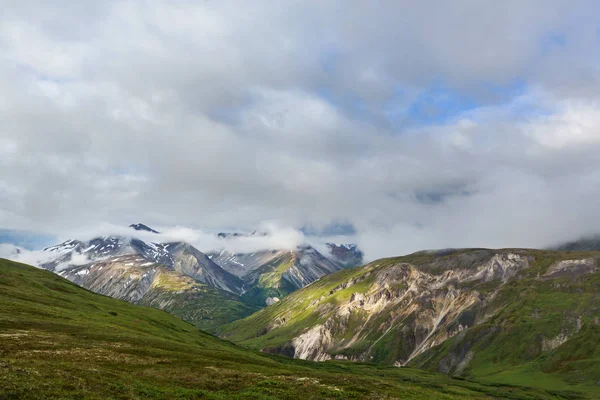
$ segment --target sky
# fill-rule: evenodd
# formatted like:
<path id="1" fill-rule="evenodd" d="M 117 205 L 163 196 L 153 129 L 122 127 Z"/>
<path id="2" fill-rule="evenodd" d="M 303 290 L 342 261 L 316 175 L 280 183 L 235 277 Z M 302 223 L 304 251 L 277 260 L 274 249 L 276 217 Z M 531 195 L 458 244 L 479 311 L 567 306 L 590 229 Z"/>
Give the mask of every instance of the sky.
<path id="1" fill-rule="evenodd" d="M 600 232 L 600 5 L 595 1 L 562 0 L 350 1 L 317 0 L 259 1 L 139 1 L 23 0 L 4 3 L 0 21 L 0 239 L 40 246 L 45 242 L 139 222 L 200 237 L 206 232 L 255 230 L 265 226 L 291 240 L 284 243 L 331 238 L 358 243 L 369 259 L 434 248 L 459 247 L 541 247 Z"/>

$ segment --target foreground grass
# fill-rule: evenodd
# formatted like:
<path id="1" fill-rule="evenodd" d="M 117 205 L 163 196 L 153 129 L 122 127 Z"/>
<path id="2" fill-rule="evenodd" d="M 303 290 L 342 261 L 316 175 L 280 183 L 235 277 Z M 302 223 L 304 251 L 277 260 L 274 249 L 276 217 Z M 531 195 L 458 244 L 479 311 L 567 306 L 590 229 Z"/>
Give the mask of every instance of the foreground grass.
<path id="1" fill-rule="evenodd" d="M 531 389 L 502 385 L 484 385 L 417 370 L 349 363 L 314 363 L 264 355 L 244 349 L 205 333 L 177 318 L 159 310 L 138 306 L 92 293 L 46 271 L 0 259 L 0 398 L 5 399 L 230 399 L 328 399 L 342 398 L 465 399 L 505 398 L 514 399 L 574 399 L 582 397 L 574 393 Z"/>

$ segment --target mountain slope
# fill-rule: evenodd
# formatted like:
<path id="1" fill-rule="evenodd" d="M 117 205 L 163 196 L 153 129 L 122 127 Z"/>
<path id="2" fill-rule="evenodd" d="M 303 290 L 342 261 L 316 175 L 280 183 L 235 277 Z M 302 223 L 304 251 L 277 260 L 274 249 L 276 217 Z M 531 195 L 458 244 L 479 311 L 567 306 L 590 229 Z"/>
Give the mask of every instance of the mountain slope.
<path id="1" fill-rule="evenodd" d="M 154 263 L 139 255 L 112 256 L 106 260 L 62 270 L 57 274 L 79 285 L 94 292 L 133 303 L 147 305 L 167 311 L 207 331 L 213 331 L 216 327 L 249 315 L 258 309 L 244 304 L 238 296 L 231 293 L 200 282 L 164 264 Z"/>
<path id="2" fill-rule="evenodd" d="M 94 238 L 88 241 L 68 240 L 60 244 L 43 249 L 48 255 L 49 260 L 41 265 L 42 268 L 57 272 L 90 262 L 101 261 L 111 257 L 135 254 L 144 257 L 147 261 L 151 261 L 161 263 L 172 264 L 171 256 L 162 244 L 148 243 L 134 238 L 118 236 L 106 236 Z"/>
<path id="3" fill-rule="evenodd" d="M 133 255 L 140 256 L 133 259 L 130 265 L 135 265 L 136 259 L 143 263 L 152 262 L 166 265 L 179 272 L 205 284 L 234 293 L 239 294 L 243 292 L 243 283 L 239 278 L 224 270 L 203 253 L 191 245 L 185 242 L 159 243 L 146 242 L 134 237 L 112 236 L 96 237 L 87 242 L 75 240 L 69 240 L 61 244 L 44 249 L 50 260 L 41 264 L 41 267 L 58 273 L 62 271 L 75 269 L 82 265 L 94 262 L 98 262 L 125 255 Z M 136 224 L 129 226 L 137 231 L 158 232 L 142 224 Z"/>
<path id="4" fill-rule="evenodd" d="M 210 258 L 229 272 L 241 278 L 246 284 L 247 289 L 242 298 L 250 304 L 264 306 L 267 299 L 275 297 L 280 298 L 296 290 L 305 286 L 326 275 L 339 270 L 343 268 L 342 264 L 335 262 L 324 256 L 310 245 L 299 246 L 294 250 L 275 250 L 261 251 L 249 254 L 233 254 L 225 251 L 209 254 Z"/>
<path id="5" fill-rule="evenodd" d="M 352 398 L 377 399 L 388 398 L 417 399 L 553 399 L 578 398 L 576 394 L 498 385 L 490 386 L 450 378 L 409 368 L 401 369 L 342 363 L 313 363 L 266 356 L 243 349 L 204 333 L 175 317 L 159 310 L 134 305 L 90 292 L 50 272 L 0 259 L 0 399 L 145 399 L 150 398 L 205 399 L 319 399 Z"/>
<path id="6" fill-rule="evenodd" d="M 223 269 L 209 258 L 209 257 L 194 247 L 184 242 L 178 242 L 174 243 L 169 243 L 163 246 L 171 256 L 171 261 L 170 265 L 174 268 L 174 270 L 191 277 L 199 281 L 215 287 L 235 293 L 242 293 L 244 284 L 241 279 Z"/>
<path id="7" fill-rule="evenodd" d="M 103 236 L 87 241 L 72 240 L 44 249 L 48 256 L 48 260 L 40 265 L 44 268 L 58 273 L 67 270 L 75 270 L 79 266 L 94 262 L 98 262 L 125 255 L 139 255 L 147 261 L 166 265 L 178 272 L 210 286 L 237 294 L 245 294 L 244 298 L 250 305 L 264 307 L 272 298 L 281 297 L 308 284 L 325 275 L 353 264 L 362 253 L 353 245 L 329 245 L 331 257 L 325 257 L 310 245 L 303 245 L 291 250 L 266 250 L 245 254 L 234 254 L 223 251 L 206 254 L 186 242 L 156 243 L 141 240 L 133 236 Z M 216 236 L 221 240 L 225 241 L 243 238 L 254 239 L 264 237 L 265 233 L 252 232 L 247 234 L 239 233 L 220 233 Z M 160 233 L 144 224 L 131 224 L 132 232 L 155 233 Z M 72 279 L 72 273 L 66 276 Z"/>
<path id="8" fill-rule="evenodd" d="M 301 246 L 294 251 L 276 250 L 237 255 L 233 255 L 224 251 L 207 255 L 186 242 L 156 243 L 125 236 L 103 236 L 87 241 L 70 240 L 44 250 L 50 260 L 40 265 L 94 292 L 139 304 L 145 304 L 168 311 L 208 331 L 213 331 L 218 326 L 247 316 L 258 308 L 272 303 L 326 274 L 339 270 L 341 265 L 333 262 L 309 246 Z M 145 224 L 132 224 L 132 231 L 142 231 L 148 233 L 159 233 Z M 243 234 L 220 234 L 222 241 L 239 237 Z M 249 236 L 263 236 L 263 234 L 254 233 Z M 156 283 L 162 279 L 163 284 L 159 287 Z M 240 297 L 222 292 L 229 292 Z M 221 263 L 223 268 L 213 260 Z"/>
<path id="9" fill-rule="evenodd" d="M 256 349 L 312 360 L 324 360 L 336 358 L 401 365 L 414 365 L 455 375 L 495 382 L 508 382 L 517 377 L 520 383 L 556 388 L 569 388 L 600 393 L 600 331 L 600 270 L 598 266 L 599 253 L 580 254 L 527 250 L 495 250 L 475 249 L 417 253 L 409 256 L 376 261 L 363 267 L 339 272 L 325 277 L 277 303 L 247 318 L 221 328 L 221 336 Z"/>

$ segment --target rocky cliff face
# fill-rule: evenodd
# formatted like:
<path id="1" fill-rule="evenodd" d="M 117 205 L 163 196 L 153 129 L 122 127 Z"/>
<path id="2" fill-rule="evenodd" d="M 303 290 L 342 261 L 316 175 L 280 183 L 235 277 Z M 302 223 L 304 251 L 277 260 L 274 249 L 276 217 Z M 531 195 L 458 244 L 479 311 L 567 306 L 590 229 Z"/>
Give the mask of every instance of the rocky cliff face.
<path id="1" fill-rule="evenodd" d="M 211 260 L 233 275 L 243 278 L 254 271 L 259 269 L 263 266 L 272 262 L 289 252 L 289 250 L 266 250 L 249 253 L 232 253 L 225 250 L 217 252 L 210 252 L 206 254 Z"/>
<path id="2" fill-rule="evenodd" d="M 170 264 L 174 270 L 214 287 L 240 294 L 244 291 L 242 280 L 222 268 L 214 262 L 206 255 L 187 243 L 182 242 L 165 244 L 165 247 L 171 256 Z"/>
<path id="3" fill-rule="evenodd" d="M 326 320 L 293 338 L 291 344 L 296 350 L 295 357 L 313 360 L 325 360 L 335 358 L 348 358 L 359 361 L 372 361 L 373 352 L 380 340 L 376 340 L 358 353 L 353 352 L 355 345 L 377 332 L 384 338 L 400 327 L 404 330 L 408 340 L 392 361 L 398 365 L 404 365 L 415 357 L 468 327 L 470 321 L 456 322 L 467 309 L 481 307 L 488 299 L 481 297 L 478 291 L 465 287 L 465 282 L 474 285 L 478 283 L 493 282 L 499 287 L 529 264 L 528 256 L 512 253 L 503 253 L 490 255 L 470 254 L 461 256 L 456 268 L 446 268 L 436 262 L 419 267 L 408 263 L 400 263 L 379 269 L 376 264 L 363 274 L 343 282 L 331 289 L 329 295 L 325 295 L 312 307 L 321 316 L 327 316 Z M 333 298 L 338 291 L 352 292 L 350 297 L 340 302 L 333 309 L 328 298 Z M 360 284 L 360 289 L 352 290 Z"/>
<path id="4" fill-rule="evenodd" d="M 345 270 L 324 278 L 244 320 L 235 322 L 219 330 L 222 337 L 265 351 L 291 355 L 296 358 L 320 361 L 334 359 L 390 363 L 399 366 L 414 365 L 460 375 L 493 353 L 494 343 L 501 343 L 515 365 L 547 355 L 551 351 L 557 351 L 573 341 L 587 326 L 597 330 L 599 303 L 594 306 L 595 290 L 599 290 L 598 253 L 575 259 L 571 253 L 517 250 L 465 250 L 417 253 L 410 256 L 377 261 L 355 270 Z M 510 350 L 510 337 L 527 347 L 517 354 Z M 578 312 L 584 313 L 585 317 L 575 318 Z"/>

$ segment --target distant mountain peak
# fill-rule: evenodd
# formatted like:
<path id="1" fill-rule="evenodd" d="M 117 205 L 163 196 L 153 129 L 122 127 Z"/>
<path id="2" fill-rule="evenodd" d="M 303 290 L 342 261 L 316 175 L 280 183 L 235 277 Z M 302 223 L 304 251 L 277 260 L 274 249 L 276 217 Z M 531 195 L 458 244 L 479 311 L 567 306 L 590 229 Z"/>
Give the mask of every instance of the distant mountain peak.
<path id="1" fill-rule="evenodd" d="M 136 223 L 138 224 L 133 224 L 129 225 L 129 227 L 134 229 L 137 231 L 145 231 L 158 234 L 159 232 L 151 228 L 146 225 L 141 223 Z"/>
<path id="2" fill-rule="evenodd" d="M 364 255 L 362 251 L 358 248 L 356 244 L 345 244 L 327 243 L 326 246 L 328 247 L 330 255 L 337 261 L 342 263 L 346 267 L 354 267 L 362 264 Z"/>
<path id="3" fill-rule="evenodd" d="M 218 238 L 223 239 L 227 239 L 243 237 L 253 237 L 258 236 L 263 237 L 269 235 L 265 232 L 261 232 L 253 231 L 249 233 L 231 232 L 219 232 L 217 235 Z"/>

